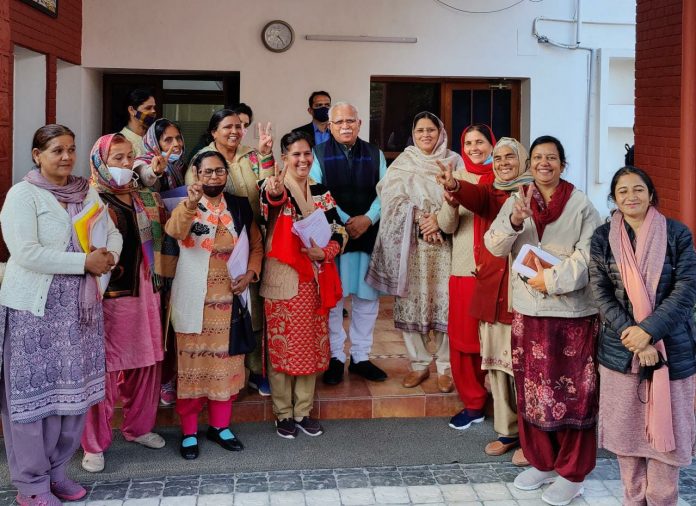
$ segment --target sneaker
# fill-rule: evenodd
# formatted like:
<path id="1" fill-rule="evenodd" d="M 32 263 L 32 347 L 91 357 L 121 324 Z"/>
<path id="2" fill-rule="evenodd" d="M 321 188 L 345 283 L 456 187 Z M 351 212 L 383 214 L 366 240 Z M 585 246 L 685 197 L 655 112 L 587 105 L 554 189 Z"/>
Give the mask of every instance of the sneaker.
<path id="1" fill-rule="evenodd" d="M 564 506 L 570 504 L 573 500 L 584 492 L 583 482 L 578 483 L 570 481 L 559 475 L 555 480 L 544 492 L 540 498 L 545 502 L 553 506 Z"/>
<path id="2" fill-rule="evenodd" d="M 331 358 L 328 368 L 323 375 L 323 382 L 328 385 L 337 385 L 343 381 L 344 372 L 344 368 L 345 364 L 336 358 Z"/>
<path id="3" fill-rule="evenodd" d="M 307 416 L 304 416 L 301 421 L 295 421 L 295 426 L 301 430 L 306 434 L 313 437 L 318 436 L 323 434 L 323 428 L 320 423 L 316 420 Z"/>
<path id="4" fill-rule="evenodd" d="M 276 431 L 279 436 L 288 439 L 294 439 L 297 435 L 298 431 L 297 426 L 294 420 L 290 418 L 275 421 L 276 427 Z"/>
<path id="5" fill-rule="evenodd" d="M 105 462 L 103 452 L 93 453 L 85 452 L 82 461 L 81 465 L 84 470 L 93 473 L 97 473 L 103 471 L 105 466 Z"/>
<path id="6" fill-rule="evenodd" d="M 149 432 L 132 440 L 132 442 L 137 443 L 148 448 L 155 449 L 159 449 L 165 447 L 165 441 L 160 435 L 153 432 Z"/>
<path id="7" fill-rule="evenodd" d="M 527 491 L 532 490 L 536 490 L 545 484 L 554 482 L 557 479 L 558 475 L 555 471 L 541 471 L 533 467 L 526 470 L 519 474 L 514 480 L 514 486 L 518 489 Z"/>
<path id="8" fill-rule="evenodd" d="M 66 477 L 62 482 L 51 482 L 50 486 L 51 490 L 51 493 L 63 501 L 75 501 L 85 497 L 87 493 L 86 489 L 76 482 Z"/>
<path id="9" fill-rule="evenodd" d="M 474 423 L 480 423 L 484 421 L 485 415 L 483 410 L 475 410 L 463 409 L 463 410 L 451 418 L 448 426 L 457 430 L 464 430 L 469 428 Z"/>
<path id="10" fill-rule="evenodd" d="M 29 496 L 25 496 L 21 494 L 17 493 L 16 499 L 17 503 L 21 506 L 61 506 L 62 503 L 58 497 L 49 492 L 47 493 Z"/>
<path id="11" fill-rule="evenodd" d="M 161 405 L 166 406 L 172 405 L 176 403 L 176 379 L 174 378 L 168 382 L 161 385 L 160 392 L 160 401 Z"/>
<path id="12" fill-rule="evenodd" d="M 267 377 L 254 373 L 250 373 L 248 381 L 248 386 L 258 391 L 261 396 L 270 396 L 271 394 L 270 385 Z"/>
<path id="13" fill-rule="evenodd" d="M 387 374 L 381 369 L 368 360 L 356 362 L 351 355 L 351 361 L 349 367 L 349 372 L 357 374 L 365 379 L 369 381 L 380 382 L 387 380 Z"/>

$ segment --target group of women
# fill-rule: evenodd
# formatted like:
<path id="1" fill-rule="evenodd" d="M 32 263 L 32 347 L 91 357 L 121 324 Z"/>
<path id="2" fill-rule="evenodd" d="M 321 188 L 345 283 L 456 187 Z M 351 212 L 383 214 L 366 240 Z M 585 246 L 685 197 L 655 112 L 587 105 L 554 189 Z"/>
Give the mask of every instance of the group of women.
<path id="1" fill-rule="evenodd" d="M 71 175 L 76 162 L 74 134 L 65 126 L 47 124 L 36 132 L 32 147 L 33 169 L 8 194 L 0 216 L 3 235 L 11 254 L 0 291 L 2 343 L 2 421 L 10 472 L 21 505 L 52 505 L 82 498 L 86 491 L 65 475 L 65 465 L 81 443 L 84 469 L 101 472 L 112 437 L 112 419 L 117 399 L 123 404 L 124 439 L 152 448 L 164 447 L 164 439 L 153 431 L 162 382 L 170 382 L 163 367 L 176 377 L 176 410 L 181 422 L 180 455 L 189 460 L 199 456 L 198 417 L 207 404 L 207 439 L 232 452 L 245 447 L 229 428 L 233 403 L 245 381 L 245 366 L 269 378 L 278 436 L 321 435 L 324 428 L 311 415 L 316 375 L 329 365 L 328 312 L 342 295 L 335 259 L 349 240 L 330 191 L 308 177 L 313 161 L 312 141 L 299 131 L 281 138 L 282 170 L 273 158 L 271 129 L 259 126 L 259 149 L 241 145 L 244 127 L 238 113 L 225 109 L 210 118 L 208 143 L 185 165 L 182 133 L 174 123 L 151 115 L 149 97 L 133 101 L 128 131 L 99 137 L 91 152 L 89 180 Z M 498 456 L 518 447 L 512 462 L 533 466 L 517 476 L 514 486 L 527 491 L 552 483 L 541 496 L 549 504 L 567 504 L 582 491 L 582 483 L 594 466 L 597 443 L 618 455 L 627 504 L 676 504 L 679 467 L 689 464 L 694 445 L 695 341 L 691 320 L 696 297 L 696 255 L 688 228 L 657 211 L 657 193 L 648 175 L 635 167 L 621 168 L 612 179 L 610 198 L 617 208 L 604 226 L 589 199 L 562 176 L 567 166 L 563 145 L 551 135 L 537 138 L 528 150 L 513 138 L 496 140 L 490 128 L 476 123 L 462 132 L 462 157 L 448 149 L 444 125 L 433 113 L 422 112 L 413 120 L 413 145 L 394 161 L 377 188 L 382 202 L 381 226 L 366 279 L 395 296 L 394 325 L 402 331 L 413 369 L 402 382 L 412 388 L 428 378 L 434 351 L 440 391 L 457 390 L 465 407 L 449 423 L 460 431 L 482 421 L 490 389 L 497 437 L 486 446 L 485 453 Z M 304 243 L 292 229 L 315 212 L 329 224 L 331 236 L 326 244 Z M 510 268 L 513 260 L 530 243 L 557 258 L 555 265 L 532 261 L 536 275 L 526 278 Z M 185 186 L 185 195 L 175 207 L 165 205 L 166 192 Z M 74 223 L 87 223 L 87 240 Z M 268 354 L 262 353 L 264 320 Z M 431 330 L 435 347 L 427 348 Z"/>
<path id="2" fill-rule="evenodd" d="M 395 296 L 394 325 L 402 330 L 413 369 L 403 380 L 403 386 L 412 387 L 427 379 L 434 353 L 439 387 L 445 392 L 450 371 L 465 409 L 449 421 L 452 428 L 463 429 L 483 420 L 488 390 L 492 395 L 496 439 L 484 447 L 488 455 L 501 455 L 519 446 L 512 463 L 532 466 L 518 475 L 513 484 L 521 490 L 534 490 L 550 482 L 541 499 L 552 505 L 568 504 L 583 491 L 583 481 L 595 466 L 597 444 L 617 454 L 624 486 L 624 504 L 677 504 L 679 467 L 689 465 L 695 446 L 696 340 L 692 321 L 696 299 L 696 255 L 691 234 L 683 224 L 663 216 L 657 209 L 658 195 L 648 174 L 632 165 L 618 170 L 611 181 L 609 199 L 616 206 L 605 225 L 587 196 L 562 177 L 568 165 L 562 143 L 553 136 L 541 136 L 532 143 L 529 153 L 517 140 L 504 137 L 497 141 L 488 126 L 474 123 L 462 133 L 462 157 L 447 149 L 447 137 L 441 120 L 426 111 L 414 117 L 413 143 L 395 160 L 377 188 L 383 203 L 380 230 L 367 279 Z M 528 278 L 511 267 L 525 245 L 534 245 L 556 258 L 551 264 L 534 255 L 523 260 L 536 274 Z M 432 330 L 432 348 L 426 345 Z"/>

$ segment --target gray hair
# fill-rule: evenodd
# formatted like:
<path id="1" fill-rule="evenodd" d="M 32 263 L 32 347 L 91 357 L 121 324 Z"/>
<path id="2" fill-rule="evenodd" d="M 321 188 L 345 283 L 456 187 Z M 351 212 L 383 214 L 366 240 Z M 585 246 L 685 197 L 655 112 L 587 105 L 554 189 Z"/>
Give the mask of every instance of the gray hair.
<path id="1" fill-rule="evenodd" d="M 335 103 L 330 107 L 329 112 L 329 120 L 330 122 L 333 115 L 334 110 L 337 108 L 343 107 L 347 107 L 351 108 L 354 112 L 357 120 L 358 119 L 360 118 L 358 108 L 353 105 L 347 102 L 340 101 L 336 103 Z"/>

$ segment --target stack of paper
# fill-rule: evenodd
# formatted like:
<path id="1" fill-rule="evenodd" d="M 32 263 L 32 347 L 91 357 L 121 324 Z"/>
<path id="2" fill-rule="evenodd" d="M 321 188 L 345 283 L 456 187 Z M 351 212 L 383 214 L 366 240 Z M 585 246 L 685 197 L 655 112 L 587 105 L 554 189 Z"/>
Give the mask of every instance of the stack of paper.
<path id="1" fill-rule="evenodd" d="M 107 246 L 109 216 L 107 207 L 95 201 L 84 206 L 83 210 L 72 218 L 73 226 L 76 232 L 80 246 L 85 253 L 89 253 L 93 248 L 97 249 Z M 108 286 L 111 275 L 110 272 L 97 278 L 101 294 L 103 294 Z"/>
<path id="2" fill-rule="evenodd" d="M 561 260 L 540 248 L 529 244 L 523 245 L 512 266 L 513 270 L 528 278 L 536 277 L 537 273 L 537 269 L 535 259 L 538 259 L 543 269 L 550 268 L 558 264 Z"/>
<path id="3" fill-rule="evenodd" d="M 318 208 L 307 217 L 293 224 L 293 231 L 300 239 L 306 248 L 312 247 L 311 240 L 313 239 L 317 246 L 322 248 L 326 247 L 331 238 L 332 232 L 331 227 L 327 221 L 325 213 Z"/>
<path id="4" fill-rule="evenodd" d="M 159 193 L 163 200 L 163 202 L 168 211 L 171 213 L 176 206 L 183 200 L 188 196 L 187 190 L 187 186 L 184 185 L 173 189 Z"/>

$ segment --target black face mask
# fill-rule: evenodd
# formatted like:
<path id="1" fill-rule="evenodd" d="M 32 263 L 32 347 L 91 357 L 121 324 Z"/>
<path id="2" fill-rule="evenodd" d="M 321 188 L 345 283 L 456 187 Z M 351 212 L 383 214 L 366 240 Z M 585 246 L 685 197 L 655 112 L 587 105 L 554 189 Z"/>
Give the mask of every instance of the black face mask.
<path id="1" fill-rule="evenodd" d="M 318 108 L 314 108 L 313 111 L 313 118 L 317 121 L 322 123 L 328 121 L 329 117 L 329 107 L 320 107 Z"/>
<path id="2" fill-rule="evenodd" d="M 226 184 L 216 185 L 209 185 L 203 184 L 202 187 L 203 193 L 208 197 L 216 197 L 220 195 L 224 190 Z"/>

